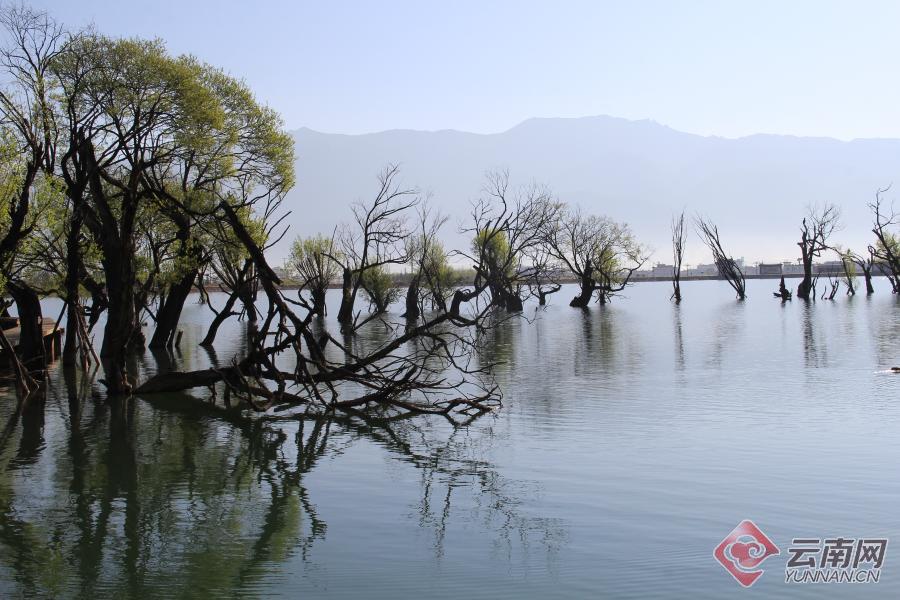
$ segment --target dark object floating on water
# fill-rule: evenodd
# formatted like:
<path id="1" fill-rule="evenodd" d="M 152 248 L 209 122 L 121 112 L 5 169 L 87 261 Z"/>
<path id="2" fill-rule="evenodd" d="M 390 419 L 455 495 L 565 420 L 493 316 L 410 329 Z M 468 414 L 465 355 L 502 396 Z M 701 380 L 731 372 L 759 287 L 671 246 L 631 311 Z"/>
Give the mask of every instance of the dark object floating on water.
<path id="1" fill-rule="evenodd" d="M 895 373 L 900 373 L 900 367 L 892 367 L 890 370 Z"/>

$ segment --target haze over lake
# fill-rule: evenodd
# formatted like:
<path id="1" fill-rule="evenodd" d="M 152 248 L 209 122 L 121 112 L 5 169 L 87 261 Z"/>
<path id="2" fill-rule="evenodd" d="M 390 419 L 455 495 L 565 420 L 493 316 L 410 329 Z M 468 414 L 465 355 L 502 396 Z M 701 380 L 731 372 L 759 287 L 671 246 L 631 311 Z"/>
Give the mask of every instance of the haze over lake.
<path id="1" fill-rule="evenodd" d="M 463 248 L 469 241 L 454 231 L 458 223 L 468 218 L 472 201 L 482 196 L 486 170 L 507 169 L 514 184 L 544 183 L 558 199 L 630 224 L 639 239 L 656 251 L 651 260 L 671 263 L 669 222 L 679 211 L 710 216 L 722 230 L 732 254 L 752 262 L 794 260 L 799 256 L 796 241 L 798 225 L 810 205 L 832 203 L 842 209 L 842 227 L 833 241 L 863 252 L 869 242 L 872 217 L 867 207 L 876 191 L 900 180 L 900 139 L 862 139 L 847 141 L 826 138 L 762 135 L 734 139 L 685 133 L 649 120 L 635 121 L 605 116 L 565 119 L 531 119 L 498 134 L 476 134 L 459 131 L 426 131 L 394 130 L 362 135 L 335 135 L 303 129 L 294 132 L 298 186 L 287 195 L 286 206 L 295 211 L 288 219 L 294 233 L 331 235 L 336 223 L 347 220 L 347 204 L 371 199 L 377 190 L 376 174 L 390 161 L 401 165 L 403 183 L 432 194 L 435 205 L 451 218 L 445 234 L 448 244 Z M 706 248 L 693 238 L 686 249 L 687 263 L 709 262 Z M 286 256 L 290 245 L 284 242 L 271 251 L 275 259 Z M 314 211 L 301 210 L 306 206 L 316 206 Z"/>

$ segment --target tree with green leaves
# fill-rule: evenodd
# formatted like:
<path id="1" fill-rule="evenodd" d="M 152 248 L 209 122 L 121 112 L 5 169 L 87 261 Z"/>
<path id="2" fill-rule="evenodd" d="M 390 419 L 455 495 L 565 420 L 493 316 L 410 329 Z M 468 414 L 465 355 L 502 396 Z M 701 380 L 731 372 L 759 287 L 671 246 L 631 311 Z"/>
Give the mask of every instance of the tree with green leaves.
<path id="1" fill-rule="evenodd" d="M 328 287 L 340 274 L 340 267 L 331 256 L 341 256 L 334 248 L 334 239 L 320 235 L 304 238 L 297 237 L 293 243 L 289 260 L 290 267 L 297 273 L 299 280 L 299 294 L 308 289 L 310 296 L 310 306 L 313 313 L 319 316 L 325 316 L 327 312 L 325 300 Z"/>
<path id="2" fill-rule="evenodd" d="M 6 34 L 6 41 L 0 49 L 0 66 L 5 76 L 5 85 L 0 91 L 0 168 L 4 176 L 0 191 L 0 215 L 0 273 L 4 274 L 0 286 L 11 295 L 18 307 L 20 326 L 19 348 L 26 369 L 43 376 L 44 358 L 41 310 L 37 294 L 26 281 L 13 275 L 13 261 L 23 243 L 36 226 L 35 194 L 52 187 L 48 184 L 56 165 L 56 134 L 53 104 L 52 65 L 64 51 L 66 36 L 62 28 L 45 14 L 25 7 L 11 6 L 0 9 L 0 22 Z M 4 346 L 8 346 L 4 335 L 0 334 Z"/>
<path id="3" fill-rule="evenodd" d="M 577 278 L 580 287 L 578 295 L 571 300 L 570 306 L 584 308 L 594 299 L 601 304 L 606 304 L 629 284 L 633 273 L 643 265 L 646 259 L 646 252 L 635 239 L 628 226 L 603 216 L 585 215 L 578 209 L 561 207 L 560 218 L 550 224 L 545 231 L 544 240 L 552 256 Z"/>
<path id="4" fill-rule="evenodd" d="M 472 245 L 470 253 L 459 253 L 476 266 L 475 287 L 485 283 L 491 294 L 491 304 L 511 312 L 522 311 L 524 291 L 532 289 L 526 284 L 541 276 L 535 271 L 541 267 L 530 260 L 531 250 L 543 243 L 544 233 L 558 218 L 560 205 L 552 200 L 550 193 L 545 187 L 534 184 L 511 190 L 508 172 L 492 172 L 487 175 L 482 197 L 473 206 L 472 221 L 462 232 L 472 234 Z"/>
<path id="5" fill-rule="evenodd" d="M 900 220 L 892 205 L 887 207 L 882 196 L 888 189 L 883 189 L 877 191 L 875 200 L 868 205 L 873 214 L 873 226 L 872 231 L 876 238 L 875 243 L 869 246 L 869 253 L 891 282 L 893 293 L 900 293 L 900 231 L 898 227 Z"/>
<path id="6" fill-rule="evenodd" d="M 116 40 L 94 35 L 79 37 L 72 52 L 77 57 L 62 62 L 56 72 L 70 123 L 77 123 L 66 157 L 70 196 L 79 196 L 78 205 L 86 226 L 100 247 L 108 301 L 107 320 L 101 354 L 106 363 L 106 385 L 112 393 L 127 392 L 131 386 L 126 377 L 124 357 L 129 349 L 142 345 L 137 263 L 143 209 L 165 215 L 174 230 L 175 267 L 169 280 L 159 280 L 164 292 L 157 312 L 153 346 L 170 345 L 184 303 L 206 256 L 194 233 L 200 221 L 214 218 L 224 203 L 233 209 L 276 202 L 293 183 L 293 147 L 276 114 L 258 104 L 244 84 L 189 56 L 171 57 L 160 41 Z"/>
<path id="7" fill-rule="evenodd" d="M 420 203 L 417 189 L 404 187 L 399 182 L 399 165 L 387 165 L 378 176 L 378 191 L 372 201 L 366 204 L 358 203 L 353 205 L 353 223 L 344 227 L 340 233 L 340 251 L 329 256 L 340 266 L 342 279 L 341 303 L 337 317 L 339 323 L 347 330 L 353 329 L 356 318 L 354 314 L 355 301 L 367 270 L 408 263 L 406 240 L 409 234 L 407 220 L 409 211 Z"/>

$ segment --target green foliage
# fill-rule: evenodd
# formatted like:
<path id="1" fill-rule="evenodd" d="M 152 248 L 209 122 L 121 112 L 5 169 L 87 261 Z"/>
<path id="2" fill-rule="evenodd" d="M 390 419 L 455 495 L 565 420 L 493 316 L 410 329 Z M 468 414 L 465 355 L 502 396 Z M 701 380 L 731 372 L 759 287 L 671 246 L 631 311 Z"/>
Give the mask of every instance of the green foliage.
<path id="1" fill-rule="evenodd" d="M 447 298 L 453 285 L 457 283 L 459 275 L 451 266 L 446 252 L 440 241 L 432 240 L 426 249 L 422 267 L 424 278 L 424 284 L 432 294 L 443 299 Z"/>
<path id="2" fill-rule="evenodd" d="M 883 234 L 883 239 L 878 239 L 875 246 L 875 252 L 877 256 L 884 256 L 891 255 L 895 257 L 900 257 L 900 236 L 886 231 Z"/>
<path id="3" fill-rule="evenodd" d="M 395 286 L 393 279 L 386 269 L 380 266 L 366 269 L 362 274 L 361 279 L 361 284 L 369 297 L 373 310 L 378 313 L 385 312 L 390 304 L 396 301 L 400 298 L 401 290 Z"/>
<path id="4" fill-rule="evenodd" d="M 296 238 L 293 242 L 289 261 L 290 265 L 298 274 L 302 287 L 308 287 L 314 290 L 324 290 L 330 282 L 336 278 L 340 272 L 339 266 L 328 255 L 335 256 L 332 239 L 320 235 L 306 238 Z"/>
<path id="5" fill-rule="evenodd" d="M 472 243 L 473 252 L 488 269 L 493 274 L 499 275 L 502 273 L 505 277 L 510 278 L 514 276 L 516 268 L 516 262 L 511 250 L 509 242 L 505 231 L 493 229 L 483 229 L 478 231 Z"/>

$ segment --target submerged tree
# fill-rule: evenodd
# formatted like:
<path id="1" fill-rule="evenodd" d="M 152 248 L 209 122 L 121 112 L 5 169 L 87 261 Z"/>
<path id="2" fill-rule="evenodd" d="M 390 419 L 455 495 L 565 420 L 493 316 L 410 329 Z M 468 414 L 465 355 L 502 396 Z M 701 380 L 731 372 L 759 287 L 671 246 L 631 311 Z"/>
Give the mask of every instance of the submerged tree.
<path id="1" fill-rule="evenodd" d="M 580 210 L 563 208 L 559 218 L 546 230 L 544 240 L 552 256 L 579 280 L 579 294 L 571 300 L 570 306 L 584 308 L 594 299 L 603 305 L 629 284 L 632 274 L 643 265 L 646 259 L 645 251 L 634 238 L 628 226 L 614 221 L 606 217 L 583 215 Z"/>
<path id="2" fill-rule="evenodd" d="M 473 236 L 471 251 L 459 253 L 475 265 L 475 288 L 485 284 L 490 291 L 492 305 L 514 313 L 522 310 L 525 291 L 530 289 L 526 284 L 531 280 L 542 277 L 539 265 L 528 261 L 532 250 L 543 242 L 544 233 L 557 218 L 560 205 L 552 201 L 548 190 L 535 184 L 511 191 L 508 172 L 488 172 L 483 197 L 474 204 L 470 223 L 462 231 Z"/>
<path id="3" fill-rule="evenodd" d="M 370 302 L 370 310 L 373 315 L 380 315 L 387 312 L 389 305 L 400 299 L 400 290 L 394 283 L 393 276 L 382 266 L 377 266 L 365 270 L 361 278 L 361 285 L 368 297 Z"/>
<path id="4" fill-rule="evenodd" d="M 293 183 L 293 143 L 276 113 L 258 104 L 244 84 L 190 57 L 172 57 L 160 41 L 110 39 L 96 34 L 63 35 L 40 13 L 12 11 L 9 15 L 17 48 L 2 56 L 15 92 L 5 87 L 0 98 L 0 142 L 10 138 L 8 175 L 0 184 L 0 260 L 5 290 L 15 297 L 24 326 L 39 323 L 37 292 L 29 293 L 19 282 L 64 294 L 72 318 L 91 317 L 79 332 L 89 331 L 103 312 L 107 317 L 101 351 L 109 396 L 201 387 L 225 395 L 225 405 L 258 411 L 290 408 L 306 412 L 361 414 L 365 411 L 412 413 L 481 413 L 499 406 L 500 395 L 491 378 L 492 364 L 475 356 L 480 337 L 489 327 L 488 279 L 476 277 L 473 286 L 451 290 L 447 254 L 437 243 L 422 253 L 421 268 L 436 309 L 419 323 L 390 323 L 388 316 L 380 319 L 387 330 L 377 344 L 358 350 L 313 323 L 316 312 L 280 292 L 281 280 L 267 262 L 264 250 L 281 237 L 275 230 L 284 214 L 277 208 Z M 198 284 L 204 297 L 210 271 L 230 296 L 203 343 L 211 343 L 217 328 L 240 300 L 249 318 L 257 315 L 256 291 L 260 292 L 258 323 L 248 331 L 245 347 L 229 366 L 191 372 L 162 372 L 138 384 L 137 352 L 144 345 L 143 317 L 156 322 L 151 345 L 171 346 L 186 295 Z M 340 320 L 346 324 L 359 288 L 365 288 L 378 312 L 386 309 L 391 292 L 390 265 L 408 263 L 406 211 L 419 203 L 414 191 L 395 186 L 396 166 L 382 172 L 380 191 L 372 205 L 354 207 L 357 229 L 346 230 L 339 256 L 347 279 Z M 501 228 L 519 257 L 524 244 L 515 214 L 487 229 Z M 46 181 L 57 191 L 51 212 L 36 211 L 36 189 Z M 82 291 L 93 296 L 90 315 L 82 315 Z M 476 274 L 490 271 L 481 256 L 474 261 Z M 21 368 L 17 378 L 30 391 L 29 374 Z M 47 264 L 28 258 L 44 256 Z"/>
<path id="5" fill-rule="evenodd" d="M 676 304 L 681 302 L 681 290 L 680 286 L 681 272 L 685 246 L 684 212 L 681 212 L 677 217 L 673 218 L 671 227 L 672 233 L 673 255 L 673 292 L 670 298 L 676 302 Z"/>
<path id="6" fill-rule="evenodd" d="M 863 256 L 848 249 L 845 253 L 847 260 L 851 261 L 859 268 L 863 275 L 864 282 L 866 287 L 866 294 L 870 295 L 874 293 L 874 288 L 872 282 L 872 270 L 875 263 L 875 258 L 870 248 L 867 252 L 867 256 Z"/>
<path id="7" fill-rule="evenodd" d="M 838 251 L 840 255 L 844 277 L 844 281 L 847 287 L 847 295 L 855 295 L 856 291 L 855 283 L 856 279 L 856 264 L 850 251 Z"/>
<path id="8" fill-rule="evenodd" d="M 727 254 L 722 245 L 717 227 L 708 219 L 701 217 L 697 217 L 695 222 L 699 236 L 713 254 L 713 258 L 719 274 L 734 289 L 739 300 L 744 300 L 746 296 L 746 283 L 744 274 L 737 262 Z"/>
<path id="9" fill-rule="evenodd" d="M 341 302 L 337 319 L 342 326 L 349 327 L 355 321 L 354 308 L 356 299 L 366 271 L 392 265 L 402 265 L 408 261 L 405 242 L 409 234 L 407 223 L 408 211 L 418 205 L 420 200 L 415 189 L 401 187 L 397 180 L 400 168 L 396 165 L 388 165 L 378 176 L 379 187 L 375 198 L 368 204 L 357 204 L 353 206 L 354 223 L 342 230 L 340 235 L 341 251 L 330 256 L 339 266 L 342 272 L 342 285 Z"/>
<path id="10" fill-rule="evenodd" d="M 792 299 L 792 294 L 785 284 L 785 279 L 783 274 L 780 279 L 779 287 L 778 291 L 773 293 L 775 297 L 780 298 L 784 302 Z"/>
<path id="11" fill-rule="evenodd" d="M 35 227 L 34 197 L 41 180 L 51 178 L 56 165 L 57 148 L 52 93 L 52 65 L 64 51 L 67 37 L 61 27 L 45 14 L 23 7 L 7 7 L 0 10 L 0 23 L 6 32 L 8 41 L 0 50 L 0 66 L 5 76 L 4 86 L 0 93 L 0 168 L 3 176 L 0 191 L 0 290 L 10 294 L 18 308 L 20 327 L 19 349 L 25 365 L 14 365 L 24 378 L 26 369 L 42 379 L 45 366 L 41 322 L 42 316 L 38 295 L 25 280 L 12 277 L 12 263 L 23 242 Z M 0 333 L 1 344 L 14 356 L 4 334 Z M 22 387 L 34 388 L 29 374 Z"/>
<path id="12" fill-rule="evenodd" d="M 431 307 L 446 310 L 446 304 L 452 283 L 452 271 L 449 265 L 447 254 L 437 236 L 441 228 L 448 219 L 444 216 L 433 212 L 427 203 L 419 206 L 418 231 L 406 239 L 406 254 L 409 259 L 411 268 L 410 279 L 406 292 L 404 317 L 411 321 L 418 319 L 423 312 L 425 302 L 430 301 Z"/>
<path id="13" fill-rule="evenodd" d="M 839 224 L 840 212 L 834 205 L 827 204 L 816 208 L 810 208 L 807 216 L 801 222 L 801 240 L 797 243 L 801 251 L 801 259 L 804 270 L 804 276 L 797 289 L 797 296 L 804 300 L 808 300 L 814 295 L 813 260 L 830 248 L 828 244 L 830 237 Z"/>
<path id="14" fill-rule="evenodd" d="M 207 232 L 211 244 L 209 260 L 205 266 L 211 272 L 219 291 L 228 294 L 223 307 L 219 310 L 213 307 L 212 302 L 207 302 L 208 306 L 215 316 L 200 346 L 212 347 L 219 328 L 228 318 L 234 316 L 245 318 L 251 325 L 257 322 L 257 309 L 255 305 L 258 291 L 258 282 L 254 264 L 248 252 L 229 225 L 221 220 L 211 220 Z M 243 223 L 254 242 L 264 249 L 268 246 L 271 229 L 277 225 L 278 220 L 269 225 L 272 212 L 277 208 L 277 202 L 267 203 L 267 210 L 261 215 L 255 218 L 248 207 L 241 208 L 236 213 L 238 219 Z M 206 290 L 203 286 L 200 294 L 206 294 Z M 239 301 L 241 306 L 239 310 L 235 309 Z"/>
<path id="15" fill-rule="evenodd" d="M 308 290 L 311 297 L 311 308 L 314 314 L 324 317 L 327 313 L 325 302 L 326 293 L 329 286 L 339 275 L 340 270 L 336 262 L 330 256 L 340 256 L 335 250 L 333 238 L 327 238 L 321 235 L 305 238 L 297 238 L 293 244 L 289 261 L 290 266 L 295 270 L 299 278 L 299 292 Z"/>
<path id="16" fill-rule="evenodd" d="M 882 189 L 877 192 L 875 200 L 868 205 L 873 214 L 873 231 L 877 241 L 869 247 L 869 253 L 891 282 L 893 293 L 900 293 L 900 234 L 897 230 L 900 220 L 894 210 L 892 204 L 890 208 L 885 207 L 882 196 L 888 189 Z"/>

